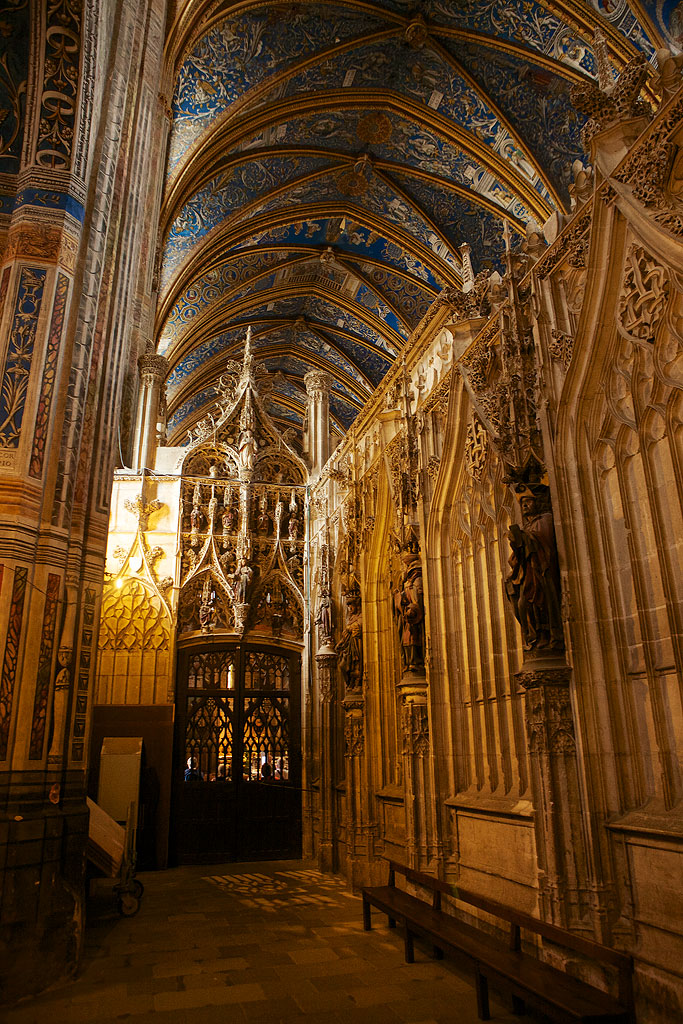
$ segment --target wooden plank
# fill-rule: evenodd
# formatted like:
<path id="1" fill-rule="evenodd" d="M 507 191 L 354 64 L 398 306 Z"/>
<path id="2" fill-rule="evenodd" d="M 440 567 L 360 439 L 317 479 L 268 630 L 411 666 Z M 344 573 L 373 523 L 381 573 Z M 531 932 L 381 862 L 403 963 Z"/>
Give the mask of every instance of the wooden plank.
<path id="1" fill-rule="evenodd" d="M 125 830 L 116 822 L 97 804 L 87 797 L 87 804 L 90 812 L 87 851 L 87 856 L 97 868 L 110 877 L 114 877 L 119 874 L 123 858 L 125 846 Z"/>

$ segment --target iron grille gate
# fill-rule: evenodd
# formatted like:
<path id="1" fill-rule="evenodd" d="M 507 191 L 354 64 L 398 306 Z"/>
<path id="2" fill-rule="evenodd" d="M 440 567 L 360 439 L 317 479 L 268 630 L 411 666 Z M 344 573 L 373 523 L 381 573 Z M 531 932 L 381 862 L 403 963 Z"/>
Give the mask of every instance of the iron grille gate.
<path id="1" fill-rule="evenodd" d="M 227 861 L 300 857 L 301 848 L 300 663 L 300 655 L 287 650 L 241 645 L 212 645 L 203 649 L 191 648 L 179 651 L 177 684 L 173 839 L 178 863 L 215 863 Z"/>

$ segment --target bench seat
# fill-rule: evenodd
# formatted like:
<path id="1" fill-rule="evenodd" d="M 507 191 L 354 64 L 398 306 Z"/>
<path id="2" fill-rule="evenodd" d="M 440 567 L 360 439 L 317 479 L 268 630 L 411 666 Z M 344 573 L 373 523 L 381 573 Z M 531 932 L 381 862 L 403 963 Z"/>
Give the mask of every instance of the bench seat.
<path id="1" fill-rule="evenodd" d="M 466 960 L 475 971 L 478 1008 L 480 1019 L 489 1020 L 488 980 L 512 994 L 514 1012 L 523 1013 L 527 1002 L 562 1024 L 630 1024 L 633 1020 L 630 1008 L 609 994 L 523 951 L 519 948 L 508 948 L 502 940 L 440 909 L 440 893 L 448 890 L 446 884 L 434 879 L 434 892 L 439 892 L 433 905 L 393 885 L 367 887 L 362 890 L 364 928 L 371 928 L 370 907 L 374 907 L 388 916 L 390 927 L 397 922 L 404 927 L 405 957 L 407 962 L 413 962 L 413 937 L 417 936 L 432 944 L 436 955 L 444 954 Z M 402 866 L 392 863 L 392 870 L 403 872 Z M 622 955 L 609 951 L 614 958 Z"/>

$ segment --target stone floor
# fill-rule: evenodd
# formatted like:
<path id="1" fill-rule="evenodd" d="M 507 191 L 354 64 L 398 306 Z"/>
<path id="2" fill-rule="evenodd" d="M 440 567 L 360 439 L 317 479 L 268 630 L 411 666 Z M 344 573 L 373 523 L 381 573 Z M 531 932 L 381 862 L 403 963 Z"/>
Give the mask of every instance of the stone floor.
<path id="1" fill-rule="evenodd" d="M 361 902 L 341 878 L 321 874 L 310 865 L 301 861 L 183 868 L 140 875 L 146 890 L 137 916 L 121 918 L 113 909 L 112 893 L 99 882 L 90 903 L 84 962 L 77 980 L 9 1011 L 6 1024 L 106 1024 L 111 1021 L 135 1024 L 383 1024 L 475 1024 L 477 1017 L 472 978 L 445 961 L 433 961 L 418 945 L 415 965 L 404 964 L 401 937 L 377 914 L 370 934 L 361 929 Z M 493 997 L 492 1021 L 520 1022 Z"/>

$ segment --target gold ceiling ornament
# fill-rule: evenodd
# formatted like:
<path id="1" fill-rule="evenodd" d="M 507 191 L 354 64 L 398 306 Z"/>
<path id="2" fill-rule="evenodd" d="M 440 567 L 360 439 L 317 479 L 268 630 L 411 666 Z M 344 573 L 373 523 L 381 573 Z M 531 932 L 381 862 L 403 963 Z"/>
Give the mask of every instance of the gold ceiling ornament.
<path id="1" fill-rule="evenodd" d="M 359 139 L 365 143 L 383 143 L 389 140 L 393 132 L 393 127 L 391 121 L 388 116 L 380 111 L 373 110 L 367 113 L 359 120 L 356 133 Z"/>
<path id="2" fill-rule="evenodd" d="M 337 179 L 337 184 L 340 192 L 345 195 L 354 196 L 364 195 L 370 189 L 370 176 L 372 172 L 372 162 L 368 154 L 363 154 L 357 159 L 352 168 L 341 171 Z"/>

